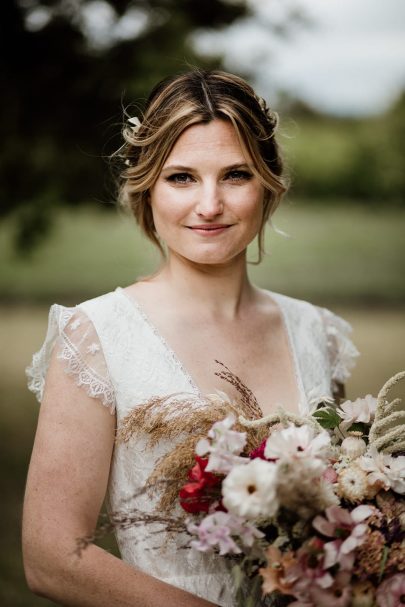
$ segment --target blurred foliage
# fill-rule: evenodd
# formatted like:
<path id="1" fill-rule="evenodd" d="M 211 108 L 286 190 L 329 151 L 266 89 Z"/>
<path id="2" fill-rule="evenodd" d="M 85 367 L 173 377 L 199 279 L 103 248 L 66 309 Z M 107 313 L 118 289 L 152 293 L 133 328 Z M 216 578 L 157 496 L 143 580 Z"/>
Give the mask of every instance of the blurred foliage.
<path id="1" fill-rule="evenodd" d="M 121 0 L 112 2 L 76 0 L 4 0 L 0 23 L 0 63 L 3 83 L 1 102 L 0 122 L 3 135 L 0 159 L 0 216 L 18 213 L 17 243 L 20 250 L 29 250 L 50 225 L 52 210 L 60 203 L 76 205 L 93 198 L 105 200 L 113 196 L 109 170 L 103 159 L 118 147 L 123 104 L 143 100 L 156 82 L 173 73 L 187 69 L 189 64 L 215 68 L 220 65 L 220 57 L 205 59 L 197 55 L 192 46 L 190 34 L 200 28 L 218 28 L 248 14 L 245 0 L 205 0 L 199 3 L 192 0 Z M 139 32 L 129 39 L 105 35 L 98 40 L 88 35 L 89 24 L 85 17 L 88 10 L 93 9 L 95 20 L 98 10 L 109 10 L 112 32 L 126 13 L 140 23 Z"/>
<path id="2" fill-rule="evenodd" d="M 330 305 L 403 306 L 405 299 L 405 240 L 403 236 L 405 225 L 405 209 L 368 209 L 352 200 L 339 201 L 339 205 L 310 206 L 305 201 L 295 200 L 290 202 L 286 200 L 274 217 L 276 227 L 288 234 L 288 238 L 270 229 L 266 232 L 266 249 L 269 253 L 258 266 L 251 265 L 249 270 L 253 283 L 293 296 Z M 141 235 L 132 218 L 113 213 L 101 213 L 91 208 L 80 207 L 59 213 L 52 233 L 43 245 L 37 248 L 29 260 L 16 256 L 13 250 L 11 218 L 0 227 L 0 303 L 36 302 L 40 303 L 75 303 L 115 289 L 118 284 L 123 287 L 155 271 L 160 259 L 157 250 Z M 254 241 L 248 250 L 248 260 L 257 260 L 257 245 Z"/>
<path id="3" fill-rule="evenodd" d="M 405 150 L 405 91 L 388 112 L 381 115 L 360 119 L 340 118 L 319 114 L 298 101 L 282 112 L 289 115 L 282 138 L 292 178 L 292 192 L 315 203 L 324 203 L 325 199 L 335 204 L 337 200 L 353 198 L 374 206 L 405 206 L 405 174 L 404 170 Z"/>
<path id="4" fill-rule="evenodd" d="M 3 83 L 1 101 L 0 123 L 3 135 L 0 157 L 0 218 L 14 215 L 14 244 L 19 253 L 30 253 L 49 231 L 60 205 L 77 206 L 93 201 L 102 209 L 111 209 L 115 196 L 115 187 L 107 157 L 121 145 L 122 107 L 129 107 L 130 114 L 139 114 L 146 96 L 157 81 L 168 75 L 188 69 L 191 64 L 209 68 L 221 67 L 221 57 L 211 53 L 209 58 L 198 55 L 192 43 L 193 34 L 204 29 L 215 30 L 250 16 L 248 0 L 91 0 L 5 0 L 2 4 L 2 17 L 0 21 L 0 63 Z M 292 177 L 292 192 L 312 202 L 336 204 L 344 198 L 357 199 L 376 206 L 405 205 L 405 175 L 403 169 L 405 138 L 405 93 L 386 115 L 363 119 L 345 119 L 321 115 L 299 102 L 281 101 L 282 127 L 287 136 L 281 135 Z M 295 18 L 293 13 L 288 13 L 280 31 L 280 23 L 267 23 L 269 35 L 286 35 Z M 127 19 L 137 26 L 132 32 L 123 34 L 123 22 Z M 100 20 L 105 22 L 101 34 L 95 36 L 96 22 L 100 28 Z"/>

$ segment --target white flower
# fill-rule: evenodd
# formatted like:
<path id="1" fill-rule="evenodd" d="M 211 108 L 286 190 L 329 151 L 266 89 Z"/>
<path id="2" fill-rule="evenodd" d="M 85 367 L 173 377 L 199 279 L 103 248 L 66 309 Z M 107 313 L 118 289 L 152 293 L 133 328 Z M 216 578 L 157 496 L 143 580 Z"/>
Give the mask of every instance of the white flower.
<path id="1" fill-rule="evenodd" d="M 141 122 L 137 116 L 132 117 L 128 118 L 128 123 L 130 123 L 132 129 L 135 135 L 138 132 L 141 126 Z"/>
<path id="2" fill-rule="evenodd" d="M 287 509 L 296 513 L 300 518 L 307 519 L 328 507 L 337 503 L 338 501 L 333 489 L 333 485 L 322 478 L 326 465 L 323 461 L 318 458 L 309 458 L 298 459 L 290 458 L 281 459 L 277 462 L 278 472 L 278 478 L 277 493 L 279 504 Z"/>
<path id="3" fill-rule="evenodd" d="M 382 483 L 386 490 L 391 489 L 400 494 L 405 494 L 405 456 L 399 456 L 395 457 L 378 451 L 375 446 L 371 446 L 367 454 L 358 459 L 356 463 L 365 471 L 368 472 L 368 483 L 371 485 L 378 483 Z"/>
<path id="4" fill-rule="evenodd" d="M 270 437 L 267 439 L 264 454 L 267 459 L 276 459 L 292 457 L 293 458 L 322 457 L 327 454 L 325 453 L 330 446 L 330 438 L 328 433 L 324 431 L 316 435 L 315 431 L 312 427 L 305 425 L 298 427 L 292 425 L 287 428 L 272 433 Z"/>
<path id="5" fill-rule="evenodd" d="M 361 432 L 349 432 L 347 437 L 343 441 L 341 445 L 341 453 L 346 457 L 351 460 L 355 460 L 356 459 L 365 453 L 367 446 L 365 441 L 361 438 L 362 434 Z"/>
<path id="6" fill-rule="evenodd" d="M 359 398 L 354 401 L 346 400 L 340 407 L 336 409 L 337 413 L 343 420 L 339 426 L 339 428 L 343 431 L 347 430 L 353 423 L 360 422 L 368 424 L 371 423 L 374 417 L 378 400 L 369 394 L 363 398 Z"/>
<path id="7" fill-rule="evenodd" d="M 222 486 L 223 503 L 228 510 L 236 515 L 250 519 L 254 519 L 262 517 L 269 518 L 275 515 L 278 507 L 278 503 L 276 494 L 277 486 L 277 465 L 257 458 L 242 466 L 237 466 L 232 469 L 224 480 Z"/>
<path id="8" fill-rule="evenodd" d="M 235 422 L 235 417 L 230 413 L 224 420 L 214 423 L 207 436 L 213 440 L 201 439 L 196 446 L 196 452 L 198 456 L 203 456 L 209 453 L 209 461 L 206 468 L 207 471 L 213 471 L 226 474 L 231 470 L 234 465 L 239 464 L 247 463 L 251 460 L 239 456 L 246 443 L 246 433 L 236 432 L 231 429 Z"/>

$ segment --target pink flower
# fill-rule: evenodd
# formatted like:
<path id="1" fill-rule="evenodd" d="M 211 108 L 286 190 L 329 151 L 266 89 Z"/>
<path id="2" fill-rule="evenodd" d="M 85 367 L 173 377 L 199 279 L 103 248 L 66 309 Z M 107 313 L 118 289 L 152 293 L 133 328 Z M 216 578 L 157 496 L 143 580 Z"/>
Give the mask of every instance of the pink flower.
<path id="1" fill-rule="evenodd" d="M 371 446 L 367 454 L 359 459 L 359 466 L 368 473 L 367 481 L 370 485 L 381 484 L 387 490 L 391 488 L 396 492 L 401 494 L 405 494 L 405 456 L 398 456 L 394 457 L 383 452 L 379 452 L 375 446 Z"/>
<path id="2" fill-rule="evenodd" d="M 332 466 L 328 466 L 321 477 L 327 482 L 333 484 L 337 482 L 338 478 L 338 476 L 335 470 Z"/>
<path id="3" fill-rule="evenodd" d="M 338 506 L 332 506 L 326 509 L 326 519 L 318 514 L 313 521 L 313 527 L 323 535 L 338 538 L 332 542 L 326 543 L 324 547 L 325 553 L 325 568 L 331 567 L 338 562 L 343 570 L 350 570 L 353 564 L 355 554 L 351 554 L 355 548 L 363 543 L 368 526 L 362 522 L 373 513 L 373 508 L 365 505 L 361 505 L 350 511 Z"/>
<path id="4" fill-rule="evenodd" d="M 362 398 L 359 398 L 354 401 L 346 400 L 336 411 L 349 428 L 354 422 L 362 422 L 368 424 L 373 420 L 376 411 L 377 399 L 369 394 Z"/>
<path id="5" fill-rule="evenodd" d="M 312 427 L 305 425 L 298 427 L 292 425 L 287 428 L 273 432 L 267 440 L 264 454 L 267 459 L 290 458 L 298 459 L 305 458 L 324 458 L 330 443 L 330 436 L 325 430 L 317 434 Z"/>
<path id="6" fill-rule="evenodd" d="M 326 589 L 322 588 L 318 585 L 313 585 L 309 587 L 305 593 L 294 595 L 299 599 L 288 606 L 290 607 L 348 607 L 351 605 L 352 591 L 349 584 L 351 576 L 343 572 L 338 572 L 335 577 L 333 586 Z"/>
<path id="7" fill-rule="evenodd" d="M 326 571 L 324 564 L 324 543 L 321 539 L 314 537 L 305 543 L 296 553 L 296 560 L 291 566 L 286 569 L 285 576 L 285 580 L 288 584 L 293 585 L 293 589 L 294 595 L 300 595 L 304 593 L 311 587 L 315 585 L 324 588 L 331 587 L 334 581 L 330 573 Z"/>
<path id="8" fill-rule="evenodd" d="M 235 415 L 229 414 L 226 418 L 218 422 L 214 423 L 207 436 L 212 440 L 204 439 L 200 439 L 196 446 L 196 454 L 201 457 L 209 453 L 208 462 L 206 468 L 207 472 L 214 472 L 227 474 L 233 467 L 234 465 L 248 463 L 250 459 L 239 456 L 246 443 L 246 433 L 237 432 L 231 429 L 235 422 Z"/>
<path id="9" fill-rule="evenodd" d="M 226 512 L 218 511 L 206 516 L 199 525 L 190 522 L 187 527 L 189 532 L 198 536 L 198 539 L 190 542 L 191 546 L 201 552 L 206 552 L 215 548 L 219 549 L 219 555 L 232 554 L 238 554 L 242 551 L 233 538 L 239 538 L 242 544 L 247 547 L 251 547 L 256 539 L 262 538 L 265 535 L 253 525 L 245 521 L 239 517 Z"/>
<path id="10" fill-rule="evenodd" d="M 311 590 L 310 595 L 313 601 L 314 606 L 319 607 L 349 607 L 351 604 L 351 598 L 352 594 L 350 586 L 346 585 L 346 586 L 339 588 L 325 590 L 325 589 L 315 587 Z"/>
<path id="11" fill-rule="evenodd" d="M 387 579 L 379 586 L 376 594 L 376 598 L 378 607 L 402 607 L 405 603 L 405 574 L 399 573 Z"/>

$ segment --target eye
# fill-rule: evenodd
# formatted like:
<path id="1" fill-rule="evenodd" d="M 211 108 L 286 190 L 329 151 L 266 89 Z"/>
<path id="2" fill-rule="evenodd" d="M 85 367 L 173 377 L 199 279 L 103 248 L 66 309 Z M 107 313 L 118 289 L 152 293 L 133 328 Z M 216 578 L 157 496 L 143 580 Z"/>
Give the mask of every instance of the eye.
<path id="1" fill-rule="evenodd" d="M 250 172 L 242 170 L 231 170 L 226 176 L 226 178 L 231 180 L 232 181 L 239 181 L 248 180 L 252 178 L 252 174 Z"/>
<path id="2" fill-rule="evenodd" d="M 189 183 L 193 181 L 193 177 L 188 173 L 175 173 L 171 175 L 169 175 L 166 179 L 166 180 L 172 183 L 179 184 L 181 185 Z"/>

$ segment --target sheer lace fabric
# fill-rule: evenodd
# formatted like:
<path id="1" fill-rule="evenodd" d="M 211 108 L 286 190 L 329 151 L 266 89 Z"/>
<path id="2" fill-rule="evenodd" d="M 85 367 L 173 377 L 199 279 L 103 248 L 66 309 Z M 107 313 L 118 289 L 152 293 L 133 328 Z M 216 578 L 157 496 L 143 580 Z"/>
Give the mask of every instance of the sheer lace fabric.
<path id="1" fill-rule="evenodd" d="M 77 308 L 68 308 L 55 304 L 51 308 L 49 314 L 47 335 L 43 346 L 33 357 L 32 363 L 26 371 L 29 380 L 28 387 L 36 396 L 40 403 L 42 400 L 46 375 L 53 349 L 57 348 L 57 358 L 65 362 L 65 372 L 73 376 L 77 385 L 83 386 L 89 396 L 97 398 L 113 412 L 115 408 L 115 394 L 99 339 L 93 324 L 84 312 Z"/>
<path id="2" fill-rule="evenodd" d="M 118 426 L 130 410 L 152 397 L 183 392 L 199 395 L 196 384 L 165 341 L 150 323 L 140 307 L 119 286 L 115 291 L 83 303 L 75 308 L 67 308 L 57 305 L 51 306 L 47 336 L 41 350 L 35 354 L 31 365 L 27 370 L 30 388 L 41 401 L 51 353 L 54 347 L 58 348 L 58 356 L 65 365 L 66 372 L 92 396 L 115 412 Z M 318 398 L 330 394 L 334 384 L 347 380 L 357 352 L 349 338 L 350 325 L 329 311 L 295 299 L 271 292 L 270 295 L 280 307 L 289 341 L 300 396 L 299 409 L 304 414 L 309 412 Z M 170 537 L 156 526 L 153 533 L 138 527 L 119 531 L 117 537 L 122 558 L 133 566 L 169 583 L 202 597 L 222 607 L 233 607 L 232 584 L 224 559 L 180 548 L 184 543 L 184 537 Z M 144 493 L 146 481 L 157 461 L 173 445 L 161 440 L 153 449 L 142 436 L 125 443 L 117 444 L 114 450 L 108 489 L 109 510 L 126 514 L 135 508 L 151 513 L 156 503 Z"/>

